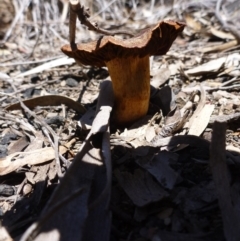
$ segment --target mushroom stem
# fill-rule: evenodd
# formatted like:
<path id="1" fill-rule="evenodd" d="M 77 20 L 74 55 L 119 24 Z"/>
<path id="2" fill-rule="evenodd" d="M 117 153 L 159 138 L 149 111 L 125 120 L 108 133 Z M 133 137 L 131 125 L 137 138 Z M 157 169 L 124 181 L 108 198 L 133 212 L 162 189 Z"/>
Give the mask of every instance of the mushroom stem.
<path id="1" fill-rule="evenodd" d="M 149 55 L 141 58 L 137 56 L 126 57 L 118 58 L 106 62 L 110 76 L 112 80 L 114 96 L 114 109 L 113 116 L 114 122 L 119 125 L 123 125 L 130 124 L 142 117 L 147 113 L 149 105 L 150 93 L 150 72 Z"/>

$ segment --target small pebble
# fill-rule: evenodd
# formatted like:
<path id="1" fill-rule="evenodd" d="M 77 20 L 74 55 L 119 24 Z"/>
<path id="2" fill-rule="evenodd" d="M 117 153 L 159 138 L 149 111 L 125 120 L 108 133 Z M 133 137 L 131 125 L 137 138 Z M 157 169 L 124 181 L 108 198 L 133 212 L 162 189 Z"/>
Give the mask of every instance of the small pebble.
<path id="1" fill-rule="evenodd" d="M 10 93 L 14 92 L 13 88 L 9 87 L 10 88 L 5 88 L 4 91 L 4 93 Z"/>
<path id="2" fill-rule="evenodd" d="M 77 87 L 79 83 L 74 79 L 72 78 L 68 78 L 66 81 L 66 85 L 70 87 Z"/>
<path id="3" fill-rule="evenodd" d="M 64 80 L 62 81 L 61 81 L 60 85 L 61 87 L 65 87 L 66 85 L 66 81 Z"/>
<path id="4" fill-rule="evenodd" d="M 228 102 L 229 101 L 225 98 L 220 98 L 219 101 L 218 101 L 220 105 L 226 105 Z"/>
<path id="5" fill-rule="evenodd" d="M 0 206 L 0 216 L 1 218 L 4 214 L 4 212 Z"/>
<path id="6" fill-rule="evenodd" d="M 32 75 L 31 81 L 32 83 L 36 83 L 41 80 L 39 76 L 38 75 L 34 75 L 33 77 Z"/>
<path id="7" fill-rule="evenodd" d="M 31 98 L 34 92 L 34 89 L 36 88 L 33 87 L 31 88 L 26 89 L 26 91 L 24 91 L 24 97 L 29 98 Z"/>
<path id="8" fill-rule="evenodd" d="M 54 112 L 49 112 L 48 114 L 47 112 L 46 119 L 52 118 L 58 116 L 58 113 Z"/>
<path id="9" fill-rule="evenodd" d="M 11 196 L 15 194 L 15 190 L 12 186 L 5 184 L 0 184 L 0 197 L 1 195 L 4 196 Z"/>
<path id="10" fill-rule="evenodd" d="M 218 92 L 213 92 L 212 95 L 215 101 L 216 100 L 217 102 L 221 97 L 222 99 L 222 95 Z"/>
<path id="11" fill-rule="evenodd" d="M 32 185 L 28 183 L 24 185 L 23 190 L 23 195 L 27 195 L 32 192 Z"/>
<path id="12" fill-rule="evenodd" d="M 13 133 L 6 133 L 0 141 L 1 146 L 2 145 L 5 145 L 10 144 L 8 143 L 12 140 L 16 140 L 17 139 L 17 135 Z"/>
<path id="13" fill-rule="evenodd" d="M 200 99 L 200 96 L 199 95 L 195 95 L 194 98 L 194 103 L 199 103 Z"/>
<path id="14" fill-rule="evenodd" d="M 47 124 L 51 125 L 52 124 L 58 125 L 62 125 L 64 121 L 64 118 L 60 116 L 56 116 L 51 118 L 46 118 L 45 120 Z"/>
<path id="15" fill-rule="evenodd" d="M 33 95 L 37 96 L 41 95 L 41 89 L 37 89 L 35 88 L 33 92 Z"/>
<path id="16" fill-rule="evenodd" d="M 6 157 L 8 152 L 7 148 L 8 147 L 4 145 L 0 145 L 0 158 Z"/>
<path id="17" fill-rule="evenodd" d="M 171 218 L 169 217 L 164 219 L 164 224 L 167 226 L 171 224 Z"/>

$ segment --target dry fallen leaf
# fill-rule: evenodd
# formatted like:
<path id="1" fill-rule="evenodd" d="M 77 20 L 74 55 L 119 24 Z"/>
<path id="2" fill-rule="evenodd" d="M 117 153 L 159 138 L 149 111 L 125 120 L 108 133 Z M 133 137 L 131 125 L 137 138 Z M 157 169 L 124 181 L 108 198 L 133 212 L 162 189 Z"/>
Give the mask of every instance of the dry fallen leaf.
<path id="1" fill-rule="evenodd" d="M 209 122 L 211 115 L 212 114 L 214 109 L 214 105 L 208 104 L 206 104 L 200 112 L 195 118 L 192 123 L 189 129 L 188 135 L 193 135 L 200 136 L 207 126 Z"/>
<path id="2" fill-rule="evenodd" d="M 171 189 L 175 186 L 178 176 L 178 175 L 170 166 L 170 159 L 177 159 L 178 155 L 175 153 L 168 152 L 162 151 L 155 155 L 151 158 L 147 158 L 145 157 L 141 158 L 136 161 L 139 165 L 153 175 L 156 179 L 164 188 Z"/>
<path id="3" fill-rule="evenodd" d="M 153 87 L 158 88 L 166 83 L 166 82 L 170 77 L 171 73 L 170 69 L 165 67 L 160 67 L 162 68 L 156 69 L 153 73 L 152 71 L 152 75 L 151 82 L 150 82 Z"/>
<path id="4" fill-rule="evenodd" d="M 43 163 L 51 160 L 55 158 L 54 148 L 50 147 L 45 147 L 45 148 L 34 150 L 30 152 L 17 152 L 0 159 L 0 176 L 5 175 L 12 172 L 25 165 L 34 165 Z M 61 146 L 59 147 L 59 151 L 62 155 L 63 154 L 68 150 L 67 147 Z"/>
<path id="5" fill-rule="evenodd" d="M 17 140 L 12 142 L 12 143 L 9 144 L 8 149 L 8 154 L 12 154 L 16 152 L 20 152 L 24 149 L 29 145 L 29 142 L 26 136 L 22 136 L 24 137 L 21 137 Z"/>
<path id="6" fill-rule="evenodd" d="M 202 29 L 200 22 L 197 22 L 191 15 L 187 14 L 185 16 L 186 25 L 196 32 L 197 32 L 201 31 L 201 27 Z"/>
<path id="7" fill-rule="evenodd" d="M 233 54 L 223 57 L 212 60 L 203 64 L 193 68 L 186 71 L 185 72 L 186 75 L 189 76 L 200 76 L 206 74 L 211 74 L 216 73 L 218 74 L 222 72 L 224 73 L 224 70 L 228 69 L 232 76 L 238 76 L 239 74 L 240 58 L 240 54 L 238 53 L 233 53 Z"/>
<path id="8" fill-rule="evenodd" d="M 222 43 L 217 45 L 215 43 L 214 46 L 208 47 L 203 47 L 202 49 L 202 47 L 197 50 L 198 52 L 207 53 L 211 53 L 225 51 L 233 47 L 238 45 L 238 41 L 237 40 L 233 40 L 226 43 Z"/>
<path id="9" fill-rule="evenodd" d="M 118 180 L 119 183 L 123 189 L 134 203 L 136 205 L 140 207 L 144 206 L 151 203 L 161 200 L 169 195 L 168 194 L 158 183 L 156 183 L 155 181 L 152 177 L 148 172 L 145 172 L 140 169 L 136 169 L 134 173 L 132 175 L 130 172 L 124 171 L 126 172 L 121 172 L 118 170 L 115 171 L 115 175 Z"/>
<path id="10" fill-rule="evenodd" d="M 193 68 L 186 71 L 185 72 L 186 75 L 193 76 L 197 76 L 205 74 L 216 73 L 218 73 L 220 70 L 224 65 L 227 59 L 227 57 L 220 57 L 222 58 L 215 59 L 201 65 Z"/>
<path id="11" fill-rule="evenodd" d="M 28 108 L 32 109 L 36 107 L 37 106 L 58 106 L 62 104 L 64 104 L 70 108 L 71 108 L 77 112 L 82 114 L 86 111 L 84 107 L 79 103 L 65 96 L 55 95 L 45 95 L 47 96 L 42 96 L 33 98 L 26 100 L 23 101 L 23 102 Z M 6 110 L 14 110 L 21 109 L 21 107 L 20 103 L 16 103 L 6 107 Z"/>

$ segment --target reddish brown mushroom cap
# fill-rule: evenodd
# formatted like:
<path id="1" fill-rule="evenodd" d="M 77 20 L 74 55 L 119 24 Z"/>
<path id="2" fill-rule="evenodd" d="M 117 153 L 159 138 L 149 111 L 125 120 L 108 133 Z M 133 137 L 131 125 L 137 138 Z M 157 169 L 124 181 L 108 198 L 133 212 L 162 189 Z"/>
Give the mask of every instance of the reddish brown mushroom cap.
<path id="1" fill-rule="evenodd" d="M 74 59 L 78 62 L 84 65 L 89 65 L 101 67 L 106 66 L 106 62 L 107 62 L 115 58 L 136 57 L 142 57 L 154 55 L 161 55 L 166 54 L 169 49 L 179 33 L 183 31 L 185 24 L 183 23 L 172 21 L 161 21 L 155 26 L 143 31 L 142 33 L 135 37 L 127 39 L 122 39 L 111 36 L 105 36 L 101 38 L 97 41 L 93 41 L 88 43 L 84 43 L 78 44 L 75 50 L 72 49 L 70 45 L 64 45 L 61 49 L 66 55 Z"/>
<path id="2" fill-rule="evenodd" d="M 144 31 L 137 36 L 127 39 L 122 39 L 111 36 L 105 36 L 96 41 L 94 41 L 73 46 L 69 45 L 62 46 L 62 51 L 67 55 L 75 59 L 77 63 L 85 65 L 100 66 L 98 67 L 107 66 L 112 82 L 115 101 L 114 102 L 113 119 L 117 125 L 123 125 L 130 124 L 147 114 L 150 96 L 150 71 L 149 56 L 154 55 L 164 55 L 169 49 L 179 33 L 183 31 L 185 25 L 182 23 L 171 21 L 162 21 L 155 26 Z"/>

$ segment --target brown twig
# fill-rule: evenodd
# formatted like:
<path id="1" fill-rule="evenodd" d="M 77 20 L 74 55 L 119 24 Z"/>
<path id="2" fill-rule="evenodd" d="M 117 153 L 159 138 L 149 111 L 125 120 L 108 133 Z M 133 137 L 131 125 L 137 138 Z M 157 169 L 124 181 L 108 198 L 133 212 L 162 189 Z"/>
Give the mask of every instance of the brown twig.
<path id="1" fill-rule="evenodd" d="M 69 41 L 71 46 L 75 45 L 75 39 L 76 25 L 77 15 L 75 11 L 74 12 L 75 6 L 74 2 L 77 2 L 75 1 L 68 1 L 70 2 L 69 13 L 70 11 L 69 27 Z"/>
<path id="2" fill-rule="evenodd" d="M 240 121 L 240 113 L 238 112 L 233 114 L 228 115 L 212 116 L 211 117 L 209 121 L 209 124 L 213 124 L 215 121 L 219 121 L 229 123 L 235 121 Z"/>
<path id="3" fill-rule="evenodd" d="M 93 23 L 88 19 L 90 16 L 87 8 L 86 11 L 83 5 L 82 7 L 79 1 L 80 0 L 71 0 L 69 1 L 70 5 L 70 21 L 69 25 L 70 35 L 70 44 L 75 44 L 75 39 L 76 19 L 76 15 L 81 23 L 81 24 L 85 25 L 88 29 L 96 32 L 101 34 L 108 35 L 112 35 L 123 34 L 131 36 L 131 37 L 134 36 L 133 34 L 127 31 L 108 31 L 103 29 L 99 27 L 97 23 Z"/>
<path id="4" fill-rule="evenodd" d="M 231 187 L 230 182 L 229 171 L 226 162 L 226 153 L 225 149 L 226 133 L 226 122 L 215 122 L 213 127 L 213 131 L 212 140 L 210 147 L 210 163 L 212 171 L 213 179 L 216 188 L 216 192 L 218 199 L 222 215 L 224 230 L 225 237 L 227 241 L 236 241 L 240 240 L 240 231 L 237 224 L 240 223 L 239 200 L 239 194 L 234 192 L 234 191 Z"/>

